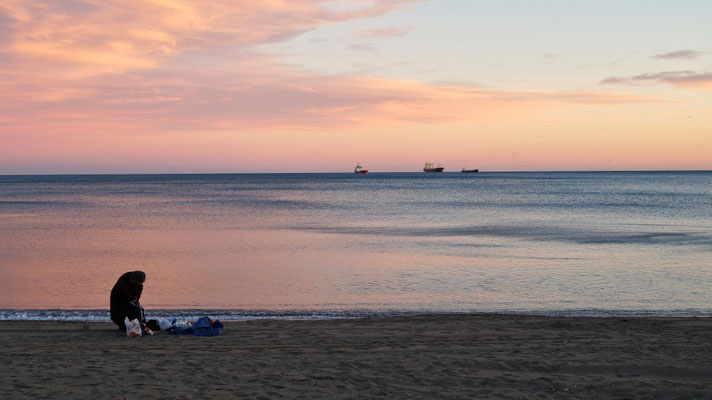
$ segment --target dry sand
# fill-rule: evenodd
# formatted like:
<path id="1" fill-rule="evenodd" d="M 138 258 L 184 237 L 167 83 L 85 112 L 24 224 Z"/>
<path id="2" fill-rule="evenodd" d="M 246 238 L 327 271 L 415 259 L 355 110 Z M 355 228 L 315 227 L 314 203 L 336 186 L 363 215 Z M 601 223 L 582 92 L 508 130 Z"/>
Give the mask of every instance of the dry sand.
<path id="1" fill-rule="evenodd" d="M 106 398 L 115 399 L 192 398 L 418 398 L 633 398 L 712 398 L 712 318 L 561 318 L 495 315 L 438 315 L 380 319 L 313 321 L 259 321 L 227 323 L 223 337 L 179 337 L 160 332 L 152 337 L 128 339 L 108 323 L 0 322 L 2 345 L 0 352 L 0 397 L 4 399 L 27 398 Z"/>

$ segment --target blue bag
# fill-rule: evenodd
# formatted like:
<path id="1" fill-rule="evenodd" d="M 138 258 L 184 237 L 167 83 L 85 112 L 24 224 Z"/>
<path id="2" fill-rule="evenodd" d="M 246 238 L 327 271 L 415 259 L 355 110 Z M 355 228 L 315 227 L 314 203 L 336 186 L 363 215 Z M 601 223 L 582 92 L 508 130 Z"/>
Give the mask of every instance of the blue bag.
<path id="1" fill-rule="evenodd" d="M 209 336 L 221 336 L 224 326 L 219 320 L 212 320 L 206 316 L 199 319 L 190 327 L 177 327 L 169 333 L 171 334 L 180 335 Z"/>

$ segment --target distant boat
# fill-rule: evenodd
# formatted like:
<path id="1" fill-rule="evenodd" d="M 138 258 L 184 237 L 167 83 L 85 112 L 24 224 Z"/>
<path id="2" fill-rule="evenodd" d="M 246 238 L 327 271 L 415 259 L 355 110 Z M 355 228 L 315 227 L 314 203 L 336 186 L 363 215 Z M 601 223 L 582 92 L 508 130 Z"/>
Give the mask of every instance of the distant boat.
<path id="1" fill-rule="evenodd" d="M 477 169 L 468 169 L 464 167 L 461 170 L 462 173 L 476 173 L 480 171 Z"/>
<path id="2" fill-rule="evenodd" d="M 359 164 L 358 163 L 354 170 L 354 174 L 367 174 L 370 172 L 366 169 L 362 169 L 364 168 Z"/>
<path id="3" fill-rule="evenodd" d="M 432 163 L 425 163 L 425 166 L 423 170 L 425 172 L 443 172 L 444 168 L 439 163 L 437 167 L 434 167 Z"/>

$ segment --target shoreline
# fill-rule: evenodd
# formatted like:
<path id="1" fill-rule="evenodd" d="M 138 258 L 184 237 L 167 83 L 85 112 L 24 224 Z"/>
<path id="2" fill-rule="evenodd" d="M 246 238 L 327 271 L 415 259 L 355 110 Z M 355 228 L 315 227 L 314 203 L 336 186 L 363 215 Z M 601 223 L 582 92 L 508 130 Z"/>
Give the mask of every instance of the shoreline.
<path id="1" fill-rule="evenodd" d="M 712 309 L 640 310 L 642 309 L 620 310 L 590 309 L 519 311 L 497 310 L 471 311 L 357 310 L 309 310 L 217 309 L 146 309 L 146 319 L 170 318 L 178 318 L 178 320 L 195 320 L 206 315 L 224 322 L 239 322 L 257 320 L 292 320 L 307 321 L 376 318 L 459 316 L 465 315 L 478 316 L 510 316 L 566 318 L 712 318 Z M 6 309 L 0 308 L 0 322 L 19 321 L 52 322 L 90 322 L 95 323 L 110 322 L 108 309 Z"/>
<path id="2" fill-rule="evenodd" d="M 661 398 L 710 396 L 712 384 L 712 317 L 555 317 L 502 314 L 433 314 L 379 318 L 314 320 L 265 320 L 225 321 L 224 335 L 212 338 L 173 336 L 161 331 L 150 337 L 127 339 L 112 323 L 60 321 L 0 321 L 0 331 L 6 344 L 0 350 L 4 371 L 0 376 L 0 387 L 6 399 L 43 398 L 187 398 L 215 396 L 221 398 L 356 398 L 360 397 L 407 398 Z"/>

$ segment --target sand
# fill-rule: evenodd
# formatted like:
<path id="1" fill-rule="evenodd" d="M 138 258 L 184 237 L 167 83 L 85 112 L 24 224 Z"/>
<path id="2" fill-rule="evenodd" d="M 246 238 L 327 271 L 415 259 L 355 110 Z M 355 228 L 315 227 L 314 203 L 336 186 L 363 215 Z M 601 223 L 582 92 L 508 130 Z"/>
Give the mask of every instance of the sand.
<path id="1" fill-rule="evenodd" d="M 712 398 L 712 318 L 562 318 L 496 315 L 434 315 L 377 319 L 313 321 L 258 321 L 226 323 L 224 336 L 211 338 L 171 336 L 161 331 L 152 337 L 128 339 L 107 323 L 33 322 L 22 321 L 0 322 L 2 345 L 0 352 L 0 398 L 34 398 L 186 399 L 195 398 L 424 398 L 631 398 Z"/>

